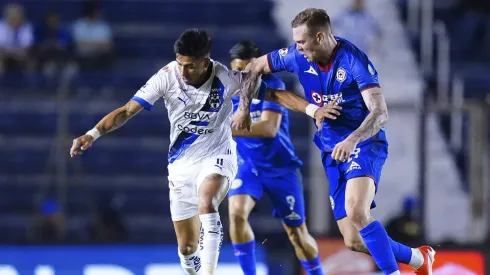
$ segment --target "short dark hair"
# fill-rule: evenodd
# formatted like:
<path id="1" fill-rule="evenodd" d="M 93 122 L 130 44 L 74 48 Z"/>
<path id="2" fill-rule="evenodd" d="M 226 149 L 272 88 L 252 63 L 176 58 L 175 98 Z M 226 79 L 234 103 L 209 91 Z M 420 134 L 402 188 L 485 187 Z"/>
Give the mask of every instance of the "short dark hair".
<path id="1" fill-rule="evenodd" d="M 231 59 L 235 59 L 248 60 L 253 58 L 257 58 L 261 56 L 261 51 L 253 41 L 248 40 L 246 41 L 242 41 L 238 43 L 231 48 L 229 52 Z"/>
<path id="2" fill-rule="evenodd" d="M 189 29 L 183 32 L 180 36 L 175 42 L 174 46 L 174 50 L 175 54 L 199 58 L 208 57 L 210 53 L 212 43 L 211 39 L 205 30 L 198 29 Z"/>
<path id="3" fill-rule="evenodd" d="M 330 18 L 326 11 L 322 9 L 308 8 L 296 15 L 296 17 L 292 20 L 291 25 L 292 29 L 298 27 L 302 25 L 306 25 L 309 29 L 315 31 L 322 28 L 329 29 L 331 28 Z"/>

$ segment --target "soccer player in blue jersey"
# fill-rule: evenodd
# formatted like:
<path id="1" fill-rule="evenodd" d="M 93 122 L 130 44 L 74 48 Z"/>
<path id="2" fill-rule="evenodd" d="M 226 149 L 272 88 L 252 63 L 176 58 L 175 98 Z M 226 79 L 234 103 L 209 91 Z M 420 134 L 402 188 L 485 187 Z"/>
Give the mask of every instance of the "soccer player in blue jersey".
<path id="1" fill-rule="evenodd" d="M 370 209 L 375 207 L 374 197 L 377 190 L 382 168 L 387 157 L 388 147 L 384 126 L 388 118 L 388 113 L 384 97 L 378 81 L 378 73 L 366 55 L 349 41 L 333 35 L 329 17 L 325 10 L 309 8 L 299 13 L 292 22 L 294 44 L 289 47 L 274 51 L 254 60 L 249 66 L 249 71 L 242 85 L 239 107 L 234 116 L 233 123 L 237 129 L 249 129 L 251 122 L 250 114 L 251 96 L 256 80 L 263 74 L 281 71 L 286 71 L 297 74 L 304 89 L 306 98 L 311 104 L 306 107 L 306 113 L 313 117 L 317 111 L 327 107 L 333 102 L 343 108 L 336 118 L 321 119 L 316 121 L 318 129 L 313 140 L 321 151 L 322 160 L 330 187 L 330 199 L 334 215 L 347 247 L 353 250 L 370 254 L 380 269 L 386 274 L 400 274 L 397 262 L 408 264 L 415 269 L 416 274 L 432 274 L 432 268 L 435 252 L 431 247 L 410 248 L 389 238 L 383 226 L 371 216 Z M 280 91 L 276 90 L 271 93 L 272 100 Z"/>
<path id="2" fill-rule="evenodd" d="M 260 200 L 264 192 L 268 194 L 274 206 L 274 215 L 282 219 L 283 225 L 307 274 L 312 275 L 323 275 L 316 242 L 310 235 L 305 224 L 305 209 L 302 184 L 299 172 L 302 163 L 295 153 L 294 148 L 290 140 L 288 111 L 282 106 L 268 101 L 253 100 L 250 109 L 252 120 L 251 131 L 233 129 L 233 135 L 237 145 L 239 167 L 237 175 L 229 191 L 230 234 L 236 256 L 245 275 L 255 275 L 256 271 L 254 250 L 255 246 L 254 234 L 248 221 L 248 217 L 257 200 Z M 252 41 L 243 41 L 234 46 L 230 51 L 232 69 L 243 71 L 249 62 L 253 59 L 261 56 L 260 50 Z M 277 89 L 285 89 L 285 85 L 280 78 L 272 74 L 263 75 L 262 81 L 266 83 L 268 88 Z M 239 96 L 233 97 L 234 110 L 238 108 Z"/>

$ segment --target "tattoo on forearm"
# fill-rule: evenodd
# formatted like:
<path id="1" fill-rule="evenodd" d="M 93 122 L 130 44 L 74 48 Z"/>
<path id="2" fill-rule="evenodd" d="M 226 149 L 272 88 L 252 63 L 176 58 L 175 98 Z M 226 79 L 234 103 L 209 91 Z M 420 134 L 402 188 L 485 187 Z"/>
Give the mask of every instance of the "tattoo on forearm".
<path id="1" fill-rule="evenodd" d="M 240 96 L 239 109 L 243 111 L 244 110 L 249 110 L 250 108 L 250 103 L 253 97 L 253 93 L 255 92 L 258 78 L 260 77 L 260 74 L 251 71 L 245 74 L 244 73 L 243 80 L 241 86 Z"/>
<path id="2" fill-rule="evenodd" d="M 370 94 L 370 100 L 368 106 L 370 113 L 365 119 L 358 129 L 353 132 L 350 137 L 354 139 L 358 142 L 361 142 L 377 134 L 385 124 L 388 119 L 388 114 L 385 103 L 384 98 L 381 91 L 375 91 Z"/>
<path id="3" fill-rule="evenodd" d="M 129 106 L 124 106 L 124 107 L 117 109 L 110 114 L 105 117 L 101 122 L 100 128 L 98 127 L 101 134 L 105 134 L 113 131 L 119 128 L 125 124 L 132 115 L 129 109 Z"/>

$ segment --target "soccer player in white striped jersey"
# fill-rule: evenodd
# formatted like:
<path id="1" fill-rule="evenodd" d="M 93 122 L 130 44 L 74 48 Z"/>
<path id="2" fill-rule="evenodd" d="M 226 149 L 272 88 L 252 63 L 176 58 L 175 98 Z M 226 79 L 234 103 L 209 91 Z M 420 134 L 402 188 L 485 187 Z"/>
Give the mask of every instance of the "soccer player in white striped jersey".
<path id="1" fill-rule="evenodd" d="M 156 101 L 162 98 L 168 111 L 171 129 L 168 162 L 170 197 L 170 208 L 178 243 L 178 251 L 185 274 L 191 275 L 198 274 L 200 269 L 202 275 L 213 275 L 218 261 L 219 252 L 223 236 L 223 230 L 218 211 L 218 206 L 225 197 L 237 172 L 236 144 L 233 139 L 231 130 L 232 102 L 231 97 L 238 94 L 243 73 L 229 70 L 223 65 L 210 59 L 211 39 L 204 30 L 191 29 L 184 32 L 175 43 L 174 48 L 176 59 L 153 75 L 128 103 L 105 116 L 92 130 L 74 140 L 70 153 L 72 157 L 80 155 L 91 146 L 94 141 L 101 136 L 115 130 L 123 125 L 132 117 L 143 109 L 150 110 Z M 268 88 L 262 83 L 258 87 L 255 97 L 263 98 L 267 88 L 268 98 L 295 111 L 306 112 L 307 101 L 287 91 L 277 92 Z M 329 116 L 320 109 L 313 116 Z"/>

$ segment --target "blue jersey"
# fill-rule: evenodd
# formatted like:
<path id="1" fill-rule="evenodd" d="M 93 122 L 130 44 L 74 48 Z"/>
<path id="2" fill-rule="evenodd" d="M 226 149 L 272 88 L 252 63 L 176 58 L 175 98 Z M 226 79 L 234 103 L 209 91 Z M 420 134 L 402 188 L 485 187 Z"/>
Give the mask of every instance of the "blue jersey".
<path id="1" fill-rule="evenodd" d="M 336 120 L 324 120 L 322 131 L 316 132 L 314 139 L 315 144 L 323 151 L 332 151 L 336 144 L 342 141 L 358 128 L 369 113 L 361 94 L 365 90 L 379 86 L 377 71 L 364 52 L 345 39 L 336 36 L 337 44 L 330 62 L 325 67 L 313 62 L 308 62 L 302 53 L 297 50 L 295 44 L 268 54 L 269 66 L 272 72 L 285 71 L 297 74 L 304 89 L 306 99 L 319 106 L 323 106 L 335 100 L 342 107 L 341 114 Z M 376 141 L 386 142 L 385 130 L 381 129 L 377 134 L 360 144 Z"/>
<path id="2" fill-rule="evenodd" d="M 302 163 L 295 153 L 293 144 L 291 143 L 289 131 L 289 122 L 288 111 L 283 107 L 277 104 L 270 102 L 253 99 L 250 108 L 252 120 L 254 122 L 260 121 L 261 113 L 266 110 L 277 112 L 282 114 L 281 124 L 276 136 L 273 138 L 259 138 L 235 137 L 240 164 L 240 169 L 244 168 L 250 170 L 254 173 L 270 177 L 276 177 L 289 172 L 302 165 Z M 272 74 L 262 76 L 267 86 L 274 89 L 285 89 L 285 85 L 280 78 Z M 233 97 L 234 112 L 238 109 L 239 97 Z"/>

